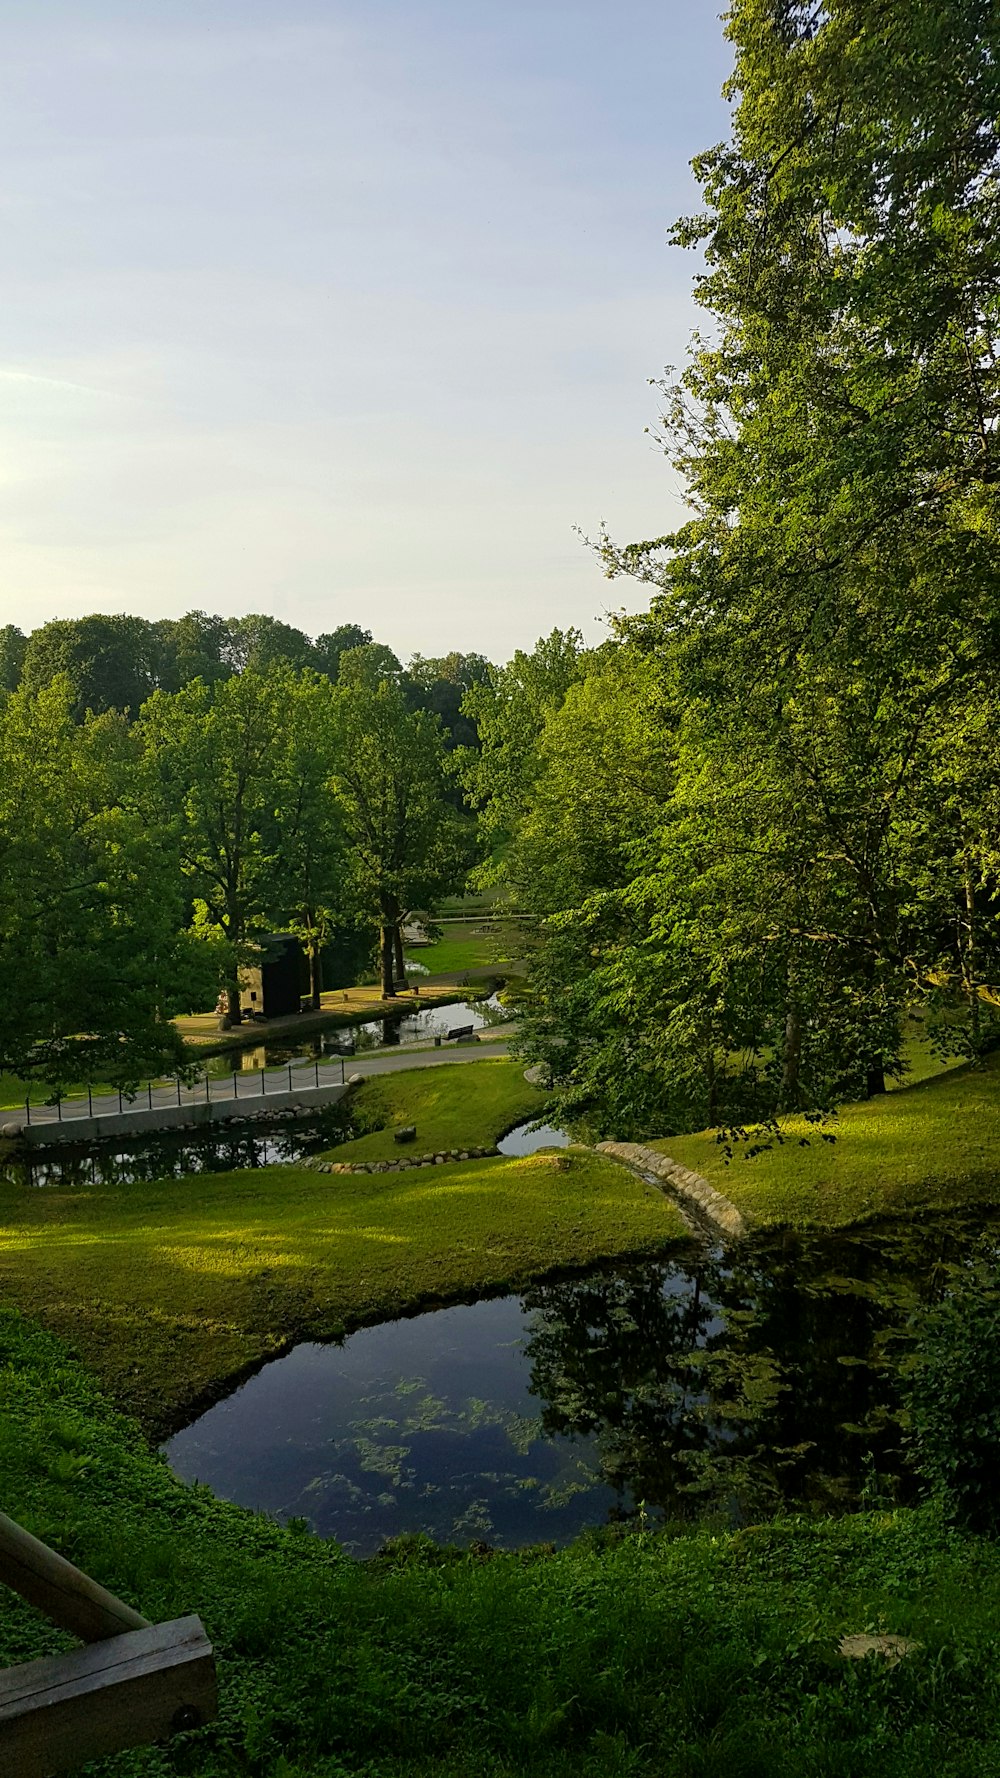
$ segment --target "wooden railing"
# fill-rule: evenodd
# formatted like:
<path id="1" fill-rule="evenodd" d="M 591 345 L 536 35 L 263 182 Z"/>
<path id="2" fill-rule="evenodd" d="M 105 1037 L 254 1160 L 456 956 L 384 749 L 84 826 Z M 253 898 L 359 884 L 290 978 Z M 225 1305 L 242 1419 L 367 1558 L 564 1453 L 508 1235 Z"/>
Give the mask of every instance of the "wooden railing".
<path id="1" fill-rule="evenodd" d="M 0 1772 L 7 1778 L 52 1778 L 99 1756 L 158 1741 L 211 1720 L 218 1713 L 214 1655 L 199 1619 L 193 1615 L 155 1626 L 10 1519 L 0 1513 L 0 1580 L 61 1627 L 91 1646 L 0 1671 Z"/>

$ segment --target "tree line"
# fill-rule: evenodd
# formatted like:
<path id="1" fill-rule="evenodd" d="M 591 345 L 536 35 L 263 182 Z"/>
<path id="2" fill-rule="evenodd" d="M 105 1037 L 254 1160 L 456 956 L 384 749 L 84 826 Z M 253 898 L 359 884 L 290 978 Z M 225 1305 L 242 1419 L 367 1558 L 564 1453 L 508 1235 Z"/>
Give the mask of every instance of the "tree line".
<path id="1" fill-rule="evenodd" d="M 691 516 L 677 531 L 628 546 L 597 540 L 606 572 L 644 584 L 650 609 L 616 624 L 600 649 L 549 647 L 469 695 L 484 743 L 469 776 L 484 802 L 492 866 L 540 920 L 526 999 L 525 1053 L 549 1067 L 562 1113 L 617 1133 L 729 1126 L 876 1093 L 901 1070 L 913 1019 L 942 1047 L 975 1057 L 996 1041 L 1000 972 L 1000 709 L 1000 14 L 971 0 L 929 0 L 897 10 L 866 0 L 738 0 L 727 17 L 735 55 L 732 137 L 695 162 L 704 201 L 673 237 L 703 256 L 695 291 L 708 319 L 680 374 L 664 381 L 661 444 L 686 486 Z"/>
<path id="2" fill-rule="evenodd" d="M 137 706 L 81 707 L 80 685 L 64 667 L 39 684 L 25 670 L 17 687 L 0 695 L 0 971 L 0 1066 L 53 1081 L 107 1076 L 128 1081 L 183 1059 L 170 1015 L 210 1003 L 222 985 L 231 1022 L 240 1019 L 240 974 L 263 932 L 278 929 L 298 934 L 309 958 L 312 1000 L 319 1004 L 321 955 L 337 934 L 356 968 L 371 953 L 376 933 L 382 992 L 392 996 L 403 974 L 401 927 L 407 911 L 461 885 L 473 854 L 473 826 L 453 769 L 454 741 L 438 713 L 413 696 L 419 679 L 380 644 L 362 643 L 341 651 L 336 679 L 285 659 L 244 663 L 211 679 L 196 676 L 175 691 L 159 686 Z"/>

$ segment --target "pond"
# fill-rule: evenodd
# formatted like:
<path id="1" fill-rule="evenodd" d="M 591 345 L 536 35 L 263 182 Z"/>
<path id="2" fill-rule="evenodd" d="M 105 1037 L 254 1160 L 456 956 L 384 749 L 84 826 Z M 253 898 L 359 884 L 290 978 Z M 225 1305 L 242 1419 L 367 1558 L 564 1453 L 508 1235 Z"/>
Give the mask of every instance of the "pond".
<path id="1" fill-rule="evenodd" d="M 788 1507 L 825 1512 L 913 1495 L 898 1418 L 897 1369 L 911 1339 L 907 1318 L 974 1262 L 995 1263 L 1000 1249 L 1000 1221 L 978 1217 L 875 1229 L 850 1236 L 779 1236 L 729 1250 L 603 1270 L 476 1304 L 453 1307 L 360 1331 L 341 1345 L 304 1344 L 274 1362 L 168 1443 L 166 1456 L 177 1473 L 281 1519 L 300 1517 L 356 1554 L 369 1555 L 391 1536 L 422 1531 L 439 1541 L 502 1546 L 566 1541 L 584 1529 L 643 1513 L 653 1520 L 713 1514 L 733 1523 Z"/>
<path id="2" fill-rule="evenodd" d="M 225 1172 L 292 1162 L 326 1149 L 352 1134 L 345 1112 L 336 1105 L 319 1115 L 257 1130 L 252 1127 L 191 1131 L 164 1131 L 130 1139 L 78 1144 L 28 1151 L 0 1163 L 0 1180 L 22 1186 L 51 1187 L 148 1183 L 205 1172 Z"/>
<path id="3" fill-rule="evenodd" d="M 212 1078 L 221 1078 L 235 1070 L 256 1072 L 262 1067 L 281 1066 L 301 1058 L 321 1061 L 332 1056 L 354 1054 L 376 1049 L 432 1044 L 437 1036 L 446 1038 L 449 1031 L 470 1027 L 474 1032 L 510 1023 L 510 1016 L 493 996 L 487 999 L 424 1006 L 407 1013 L 324 1031 L 313 1031 L 296 1040 L 286 1035 L 282 1039 L 250 1041 L 244 1046 L 232 1048 L 208 1060 L 207 1071 Z"/>

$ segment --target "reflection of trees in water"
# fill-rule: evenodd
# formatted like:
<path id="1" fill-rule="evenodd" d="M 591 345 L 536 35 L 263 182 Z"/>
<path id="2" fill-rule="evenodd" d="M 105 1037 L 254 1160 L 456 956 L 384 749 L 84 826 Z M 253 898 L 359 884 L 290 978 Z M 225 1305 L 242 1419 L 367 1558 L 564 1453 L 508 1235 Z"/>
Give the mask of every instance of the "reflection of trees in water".
<path id="1" fill-rule="evenodd" d="M 75 1186 L 143 1184 L 194 1174 L 252 1169 L 294 1161 L 303 1155 L 350 1138 L 353 1133 L 346 1101 L 326 1109 L 321 1116 L 255 1131 L 207 1132 L 196 1136 L 156 1135 L 117 1148 L 106 1142 L 83 1149 L 69 1148 L 8 1162 L 0 1171 L 0 1177 L 21 1186 Z"/>
<path id="2" fill-rule="evenodd" d="M 676 1518 L 712 1505 L 750 1516 L 786 1503 L 850 1504 L 874 1468 L 883 1492 L 907 1491 L 900 1443 L 895 1375 L 909 1342 L 908 1318 L 920 1303 L 937 1297 L 957 1271 L 996 1247 L 976 1229 L 954 1222 L 859 1237 L 781 1237 L 701 1259 L 692 1266 L 660 1265 L 525 1292 L 532 1393 L 543 1401 L 543 1424 L 552 1433 L 595 1436 L 607 1482 Z"/>

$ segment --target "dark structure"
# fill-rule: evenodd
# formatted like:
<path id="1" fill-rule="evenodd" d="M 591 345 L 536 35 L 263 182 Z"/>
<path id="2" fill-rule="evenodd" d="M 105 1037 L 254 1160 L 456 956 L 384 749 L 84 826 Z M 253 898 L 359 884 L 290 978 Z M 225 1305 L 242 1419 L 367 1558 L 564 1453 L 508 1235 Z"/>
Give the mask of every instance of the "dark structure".
<path id="1" fill-rule="evenodd" d="M 303 953 L 298 939 L 289 934 L 266 934 L 259 941 L 260 963 L 241 970 L 241 1009 L 244 1016 L 270 1018 L 282 1017 L 300 1011 L 303 973 Z"/>

